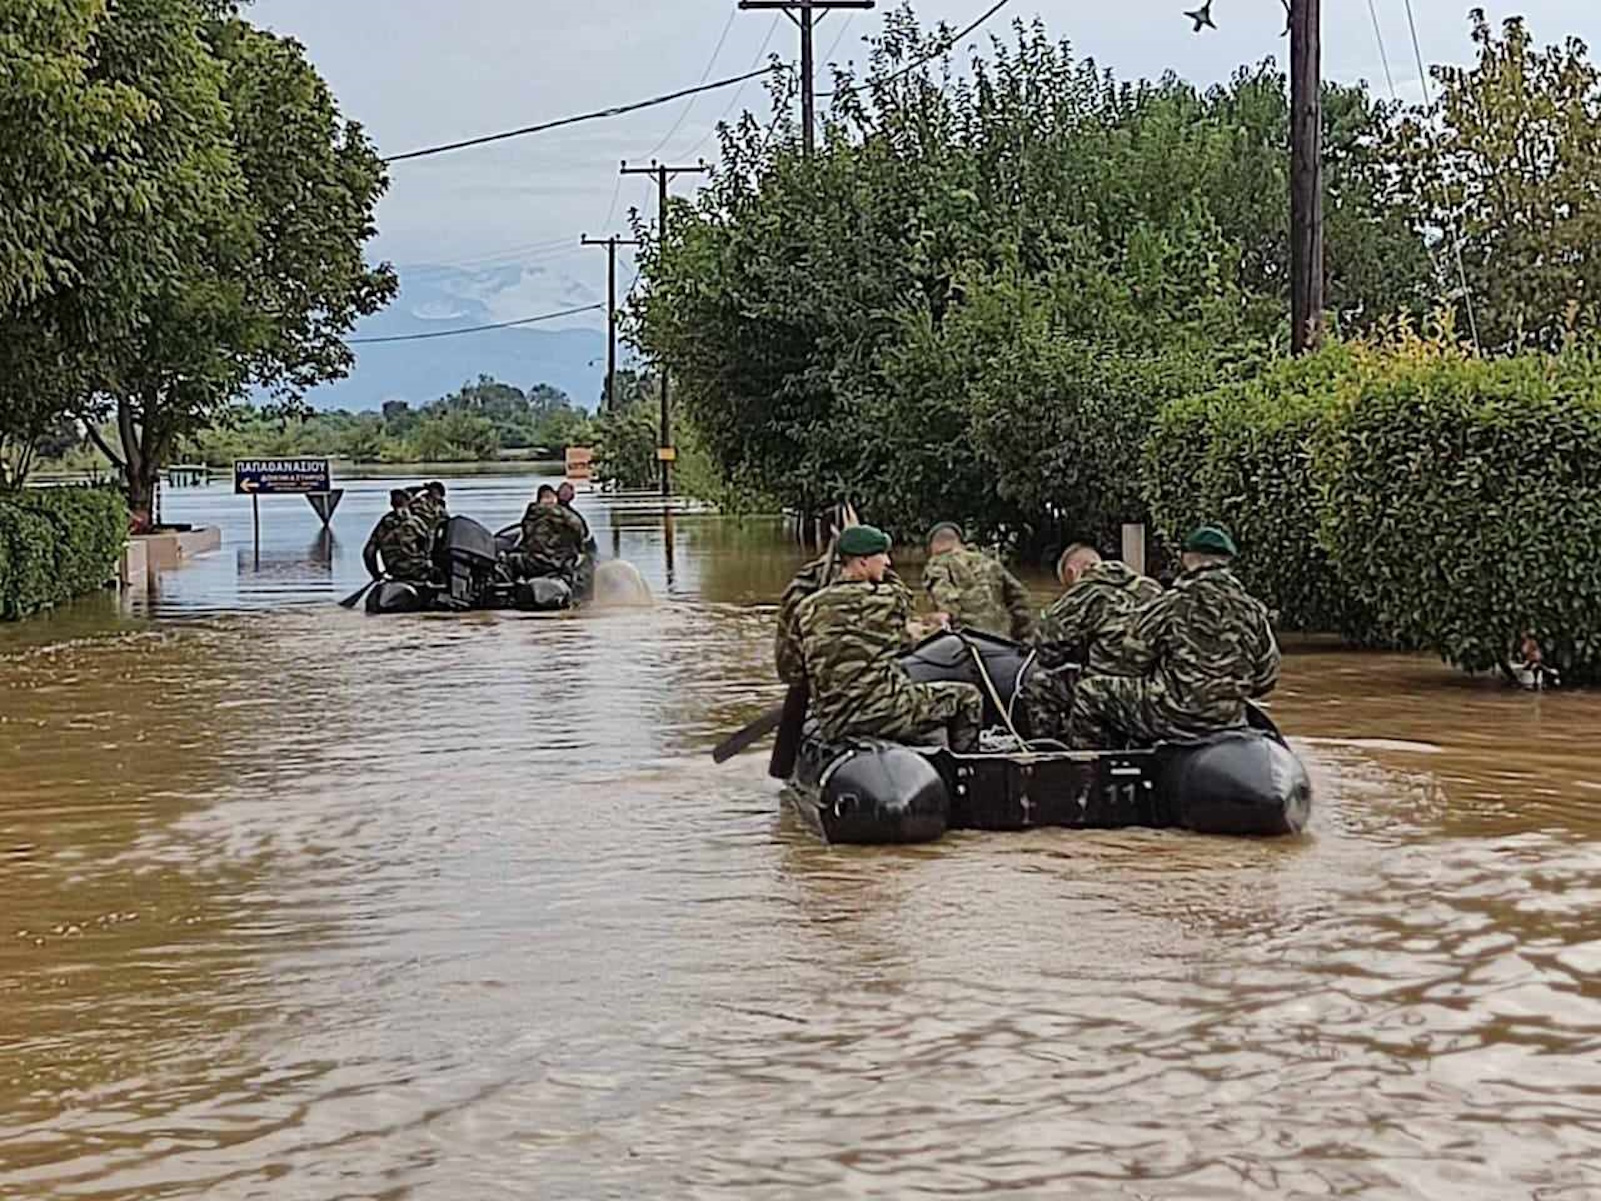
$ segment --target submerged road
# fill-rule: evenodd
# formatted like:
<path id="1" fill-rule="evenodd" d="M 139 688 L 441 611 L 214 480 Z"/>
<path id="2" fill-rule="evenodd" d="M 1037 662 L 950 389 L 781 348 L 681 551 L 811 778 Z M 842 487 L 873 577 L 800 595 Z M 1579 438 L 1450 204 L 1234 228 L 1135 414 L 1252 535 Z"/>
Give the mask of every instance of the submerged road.
<path id="1" fill-rule="evenodd" d="M 302 501 L 264 502 L 260 556 L 250 544 L 249 505 L 217 488 L 168 492 L 167 518 L 224 523 L 224 552 L 166 577 L 158 599 L 126 610 L 107 598 L 0 634 L 0 1196 L 21 1198 L 1022 1197 L 1601 1199 L 1601 696 L 1514 694 L 1416 658 L 1307 649 L 1290 655 L 1273 712 L 1313 767 L 1319 804 L 1309 838 L 1260 844 L 1167 833 L 960 835 L 918 850 L 823 849 L 784 814 L 760 753 L 714 768 L 709 747 L 777 697 L 769 666 L 772 601 L 798 559 L 770 524 L 680 515 L 670 528 L 647 506 L 580 497 L 603 551 L 635 562 L 659 598 L 654 609 L 590 615 L 372 619 L 331 604 L 361 582 L 359 551 L 388 483 L 354 483 L 329 540 Z M 496 526 L 515 520 L 532 487 L 525 477 L 453 482 L 452 507 Z"/>

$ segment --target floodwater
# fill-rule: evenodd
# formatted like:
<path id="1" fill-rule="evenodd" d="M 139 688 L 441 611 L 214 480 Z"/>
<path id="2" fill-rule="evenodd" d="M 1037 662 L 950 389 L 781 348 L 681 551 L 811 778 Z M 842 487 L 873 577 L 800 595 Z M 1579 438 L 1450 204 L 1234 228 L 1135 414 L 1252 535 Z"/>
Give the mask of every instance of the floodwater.
<path id="1" fill-rule="evenodd" d="M 824 849 L 783 813 L 760 752 L 715 768 L 708 748 L 778 697 L 768 673 L 771 603 L 798 557 L 769 524 L 659 513 L 647 502 L 580 498 L 603 548 L 639 566 L 661 602 L 648 612 L 371 619 L 332 604 L 362 581 L 358 551 L 387 485 L 354 483 L 328 539 L 300 500 L 263 501 L 259 555 L 246 502 L 214 489 L 167 493 L 166 517 L 224 523 L 224 551 L 171 574 L 149 605 L 96 601 L 0 631 L 0 1190 L 6 1198 L 821 1198 L 994 1196 L 1096 1198 L 1601 1198 L 1601 696 L 1514 694 L 1417 659 L 1307 649 L 1291 655 L 1274 711 L 1312 766 L 1319 806 L 1308 838 L 1260 844 L 1154 832 L 965 835 L 913 850 Z M 461 481 L 452 506 L 497 526 L 516 519 L 527 478 Z"/>

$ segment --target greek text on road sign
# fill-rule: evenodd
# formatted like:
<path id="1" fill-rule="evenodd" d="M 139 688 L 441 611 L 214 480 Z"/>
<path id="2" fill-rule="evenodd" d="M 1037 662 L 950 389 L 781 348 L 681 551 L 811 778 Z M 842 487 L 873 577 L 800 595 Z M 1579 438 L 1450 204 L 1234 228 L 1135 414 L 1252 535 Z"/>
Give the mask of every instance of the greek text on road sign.
<path id="1" fill-rule="evenodd" d="M 325 458 L 313 459 L 282 459 L 236 460 L 234 464 L 235 493 L 254 495 L 303 495 L 330 491 L 331 477 L 329 460 Z"/>

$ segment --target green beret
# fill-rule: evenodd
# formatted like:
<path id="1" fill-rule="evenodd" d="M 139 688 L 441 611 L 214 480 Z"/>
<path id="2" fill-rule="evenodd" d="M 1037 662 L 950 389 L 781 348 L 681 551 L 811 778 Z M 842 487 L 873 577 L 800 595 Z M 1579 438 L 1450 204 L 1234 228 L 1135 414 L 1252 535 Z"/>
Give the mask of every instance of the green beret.
<path id="1" fill-rule="evenodd" d="M 954 533 L 959 539 L 965 538 L 962 528 L 956 522 L 939 522 L 929 530 L 926 539 L 926 544 L 931 544 L 945 532 Z"/>
<path id="2" fill-rule="evenodd" d="M 1183 550 L 1187 553 L 1196 553 L 1234 557 L 1238 554 L 1237 547 L 1228 532 L 1221 527 L 1208 525 L 1200 527 L 1191 532 L 1183 544 Z"/>
<path id="3" fill-rule="evenodd" d="M 890 538 L 882 531 L 870 525 L 857 525 L 846 529 L 839 534 L 838 549 L 841 554 L 854 557 L 863 557 L 889 552 L 892 544 Z"/>

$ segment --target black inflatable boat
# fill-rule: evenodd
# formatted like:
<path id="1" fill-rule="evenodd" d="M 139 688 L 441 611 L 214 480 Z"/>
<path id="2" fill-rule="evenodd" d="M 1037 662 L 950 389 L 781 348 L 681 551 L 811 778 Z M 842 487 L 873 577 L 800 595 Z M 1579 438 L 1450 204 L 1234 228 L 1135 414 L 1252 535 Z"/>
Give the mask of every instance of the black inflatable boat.
<path id="1" fill-rule="evenodd" d="M 572 581 L 553 575 L 518 579 L 508 567 L 507 555 L 516 550 L 517 540 L 509 531 L 496 535 L 471 518 L 459 516 L 448 519 L 435 551 L 435 579 L 432 583 L 385 581 L 374 586 L 367 594 L 366 611 L 373 614 L 509 609 L 535 612 L 565 610 L 586 599 L 584 589 L 593 579 L 593 561 L 586 555 Z"/>
<path id="2" fill-rule="evenodd" d="M 1305 768 L 1264 713 L 1251 707 L 1251 725 L 1192 743 L 1170 743 L 1143 750 L 1071 751 L 1052 743 L 1029 743 L 1028 748 L 959 755 L 942 746 L 911 746 L 868 739 L 839 746 L 822 742 L 813 726 L 803 735 L 791 781 L 789 797 L 803 819 L 830 843 L 904 843 L 936 840 L 949 829 L 1015 831 L 1038 827 L 1117 828 L 1133 826 L 1186 829 L 1205 834 L 1267 836 L 1300 833 L 1311 815 L 1311 785 Z M 959 680 L 980 685 L 986 692 L 986 727 L 1014 727 L 1027 738 L 1027 719 L 1019 693 L 1034 664 L 1026 648 L 982 634 L 946 634 L 929 639 L 902 658 L 902 665 L 916 681 Z M 974 652 L 982 659 L 994 693 L 979 676 Z"/>

